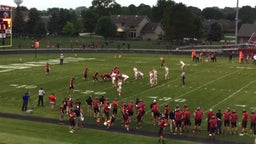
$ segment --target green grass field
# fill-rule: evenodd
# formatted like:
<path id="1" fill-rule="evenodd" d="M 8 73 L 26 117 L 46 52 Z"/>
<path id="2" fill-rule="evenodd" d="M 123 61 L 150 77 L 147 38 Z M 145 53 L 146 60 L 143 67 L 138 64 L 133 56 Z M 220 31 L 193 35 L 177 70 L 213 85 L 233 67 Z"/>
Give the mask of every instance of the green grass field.
<path id="1" fill-rule="evenodd" d="M 63 99 L 69 95 L 68 91 L 69 81 L 70 77 L 75 76 L 75 93 L 69 94 L 75 99 L 79 98 L 83 103 L 90 94 L 94 97 L 99 97 L 103 95 L 111 101 L 115 98 L 118 98 L 119 102 L 135 101 L 136 98 L 142 99 L 146 104 L 146 114 L 144 120 L 143 129 L 148 130 L 155 131 L 157 136 L 158 127 L 152 125 L 149 106 L 151 102 L 155 99 L 159 102 L 162 112 L 165 104 L 175 107 L 178 103 L 180 106 L 187 104 L 192 112 L 195 108 L 199 106 L 206 112 L 211 108 L 216 112 L 218 108 L 223 111 L 228 107 L 237 111 L 239 115 L 239 133 L 241 130 L 241 113 L 243 108 L 250 112 L 256 108 L 255 103 L 256 98 L 254 97 L 256 93 L 255 86 L 255 65 L 251 64 L 237 64 L 237 59 L 234 59 L 233 63 L 229 63 L 227 58 L 217 57 L 217 63 L 207 62 L 197 64 L 191 61 L 189 56 L 159 55 L 122 54 L 122 58 L 118 58 L 118 54 L 65 54 L 64 65 L 58 65 L 59 54 L 38 54 L 36 59 L 34 55 L 1 55 L 0 60 L 0 75 L 1 79 L 0 102 L 0 106 L 1 112 L 20 114 L 24 114 L 21 110 L 23 92 L 29 91 L 31 96 L 29 107 L 35 111 L 32 115 L 59 119 L 58 108 Z M 40 132 L 41 124 L 35 123 L 31 124 L 36 127 L 27 129 L 31 122 L 25 122 L 1 119 L 1 127 L 4 126 L 4 131 L 0 133 L 0 138 L 6 143 L 14 143 L 10 137 L 23 141 L 30 140 L 35 143 L 50 143 L 54 141 L 57 143 L 82 143 L 87 138 L 79 135 L 80 131 L 71 137 L 77 137 L 76 141 L 68 141 L 66 137 L 70 135 L 68 132 L 68 127 L 52 126 L 44 123 L 43 127 L 49 128 L 49 131 L 59 131 L 59 135 L 50 134 L 42 138 L 37 135 L 44 135 L 48 129 L 44 129 Z M 96 70 L 100 73 L 110 72 L 115 65 L 119 66 L 121 72 L 130 76 L 129 83 L 123 84 L 121 97 L 119 97 L 115 88 L 113 88 L 110 81 L 103 82 L 100 80 L 93 83 L 91 76 Z M 243 143 L 248 143 L 254 140 L 248 136 L 242 137 L 226 134 L 217 137 L 217 139 L 240 141 Z M 158 69 L 158 84 L 150 89 L 149 83 L 148 72 L 154 68 Z M 37 102 L 38 98 L 37 94 L 39 87 L 43 87 L 47 93 L 45 99 L 46 107 L 37 107 Z M 164 80 L 164 69 L 160 68 L 160 56 L 165 57 L 166 62 L 170 69 L 170 80 Z M 51 112 L 47 96 L 53 92 L 57 95 L 57 103 L 55 112 Z M 183 60 L 186 64 L 185 68 L 186 74 L 186 85 L 181 85 L 179 60 Z M 135 66 L 145 74 L 144 79 L 134 80 L 132 68 Z M 155 143 L 156 138 L 149 138 L 139 137 L 139 143 Z M 19 130 L 14 130 L 13 123 L 17 123 L 20 129 L 26 130 L 32 136 L 29 138 Z M 47 61 L 51 66 L 51 70 L 48 76 L 45 75 L 44 66 Z M 82 74 L 85 67 L 89 68 L 89 78 L 85 81 Z M 80 135 L 87 135 L 92 130 L 82 129 Z M 93 118 L 87 118 L 85 121 L 95 122 Z M 203 132 L 199 137 L 207 137 L 207 133 Z M 129 135 L 130 139 L 127 139 L 127 143 L 133 140 L 133 136 Z M 206 122 L 204 121 L 201 128 L 206 129 Z M 120 140 L 116 143 L 121 143 L 124 135 L 120 135 Z M 133 121 L 130 127 L 135 127 L 135 121 Z M 108 136 L 105 132 L 95 132 Z M 86 111 L 84 102 L 82 108 Z M 90 137 L 97 137 L 91 134 Z M 103 143 L 102 141 L 97 143 Z"/>

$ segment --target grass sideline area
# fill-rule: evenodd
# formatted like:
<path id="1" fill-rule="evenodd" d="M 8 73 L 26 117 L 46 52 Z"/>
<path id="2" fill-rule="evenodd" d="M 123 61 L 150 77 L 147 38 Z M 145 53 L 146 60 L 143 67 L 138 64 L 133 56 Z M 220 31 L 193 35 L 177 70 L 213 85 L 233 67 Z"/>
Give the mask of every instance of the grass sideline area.
<path id="1" fill-rule="evenodd" d="M 9 119 L 0 118 L 0 125 L 2 129 L 0 133 L 0 140 L 2 144 L 25 144 L 29 143 L 38 144 L 79 144 L 90 143 L 97 144 L 110 143 L 114 143 L 119 144 L 124 143 L 124 138 L 126 144 L 130 144 L 137 143 L 143 144 L 156 143 L 157 138 L 137 135 L 132 135 L 127 133 L 123 133 L 109 132 L 91 129 L 80 129 L 77 133 L 71 134 L 67 132 L 68 126 L 49 124 L 42 123 L 36 122 L 31 122 Z M 185 141 L 181 141 L 168 139 L 165 143 L 186 144 L 196 144 L 193 142 Z"/>
<path id="2" fill-rule="evenodd" d="M 0 57 L 0 76 L 2 80 L 0 94 L 0 107 L 2 112 L 20 114 L 24 114 L 21 110 L 22 96 L 24 92 L 29 91 L 31 95 L 29 108 L 35 110 L 32 115 L 59 119 L 58 108 L 63 99 L 68 96 L 69 78 L 75 76 L 75 93 L 71 94 L 74 99 L 79 98 L 83 103 L 83 109 L 86 111 L 84 103 L 85 99 L 90 95 L 94 97 L 103 95 L 111 100 L 117 97 L 120 103 L 131 101 L 135 101 L 137 97 L 146 103 L 146 112 L 143 125 L 143 129 L 157 132 L 158 128 L 152 124 L 149 107 L 150 104 L 155 98 L 159 103 L 162 112 L 164 104 L 169 104 L 169 106 L 174 107 L 178 104 L 182 106 L 187 103 L 192 113 L 196 107 L 200 106 L 205 113 L 206 119 L 206 112 L 212 107 L 215 113 L 219 109 L 223 111 L 228 107 L 237 111 L 239 115 L 238 133 L 241 131 L 241 113 L 244 108 L 249 112 L 256 108 L 254 102 L 256 98 L 254 96 L 256 92 L 254 88 L 255 65 L 251 64 L 238 64 L 236 58 L 230 64 L 227 57 L 217 57 L 217 63 L 205 62 L 197 64 L 191 61 L 189 56 L 162 55 L 136 54 L 65 54 L 64 65 L 59 65 L 59 54 L 39 54 L 36 59 L 33 55 L 4 55 Z M 121 72 L 130 76 L 129 83 L 123 85 L 123 92 L 121 97 L 118 96 L 115 88 L 113 88 L 110 81 L 102 82 L 103 81 L 92 82 L 91 76 L 96 70 L 100 73 L 110 72 L 115 65 L 119 66 Z M 216 137 L 218 139 L 229 140 L 244 143 L 251 143 L 254 139 L 247 136 L 241 137 L 234 135 L 225 134 Z M 158 84 L 150 89 L 149 83 L 148 72 L 154 68 L 158 69 Z M 47 93 L 45 99 L 46 107 L 37 107 L 38 91 L 39 87 L 43 87 Z M 166 59 L 166 63 L 170 69 L 170 80 L 164 80 L 164 70 L 160 66 L 160 57 L 162 56 Z M 186 74 L 186 85 L 181 85 L 179 60 L 183 60 L 186 64 L 185 68 Z M 57 97 L 57 102 L 55 112 L 51 112 L 49 103 L 47 97 L 53 91 Z M 132 68 L 135 66 L 145 74 L 145 78 L 134 81 Z M 83 80 L 82 74 L 85 67 L 89 67 L 89 80 Z M 46 76 L 44 70 L 44 66 L 46 62 L 50 63 L 51 69 L 50 74 Z M 206 128 L 206 121 L 203 121 L 202 127 L 204 131 L 199 137 L 207 137 Z M 68 127 L 60 128 L 60 131 L 68 135 Z M 95 123 L 95 119 L 86 117 L 85 121 Z M 130 127 L 136 127 L 135 118 Z M 7 123 L 6 129 L 13 126 Z M 22 129 L 26 130 L 26 121 Z M 157 138 L 153 138 L 153 144 Z M 188 135 L 193 135 L 191 131 Z M 193 121 L 191 116 L 192 125 L 193 127 Z M 39 129 L 30 131 L 39 131 Z"/>

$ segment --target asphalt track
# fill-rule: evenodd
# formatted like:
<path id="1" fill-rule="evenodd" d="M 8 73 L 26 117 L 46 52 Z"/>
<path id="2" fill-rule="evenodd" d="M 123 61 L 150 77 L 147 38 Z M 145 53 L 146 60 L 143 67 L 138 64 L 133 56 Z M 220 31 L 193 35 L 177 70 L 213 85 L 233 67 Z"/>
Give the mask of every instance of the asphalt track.
<path id="1" fill-rule="evenodd" d="M 152 49 L 154 50 L 134 49 L 126 50 L 110 49 L 36 49 L 38 50 L 32 49 L 0 49 L 0 55 L 17 54 L 35 54 L 35 57 L 37 54 L 58 53 L 129 53 L 133 54 L 131 53 L 158 54 L 177 54 L 179 55 L 190 54 L 190 52 L 182 52 L 173 50 L 160 50 Z M 248 144 L 246 143 L 241 143 L 232 141 L 228 141 L 218 140 L 218 138 L 216 135 L 216 140 L 209 140 L 208 138 L 198 137 L 183 135 L 172 135 L 169 133 L 165 133 L 164 136 L 167 140 L 167 144 L 168 143 L 168 139 L 173 139 L 180 140 L 189 141 L 208 144 Z M 5 113 L 0 112 L 0 117 L 2 118 L 6 118 L 20 120 L 31 121 L 45 123 L 49 123 L 59 125 L 59 120 L 57 119 L 46 118 L 29 115 L 24 115 Z M 108 129 L 103 125 L 89 123 L 85 123 L 84 128 L 90 129 L 94 129 L 106 131 L 110 131 L 122 133 L 127 133 L 123 128 L 119 127 L 112 127 Z M 130 129 L 129 134 L 148 136 L 152 137 L 156 137 L 157 142 L 158 132 L 147 131 L 142 129 Z M 69 123 L 68 121 L 64 121 L 64 125 L 68 125 Z"/>

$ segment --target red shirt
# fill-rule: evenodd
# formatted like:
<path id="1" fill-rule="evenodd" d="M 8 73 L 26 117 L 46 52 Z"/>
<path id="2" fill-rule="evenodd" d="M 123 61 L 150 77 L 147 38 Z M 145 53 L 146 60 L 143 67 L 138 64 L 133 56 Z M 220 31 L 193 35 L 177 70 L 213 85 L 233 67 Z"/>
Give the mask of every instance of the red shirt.
<path id="1" fill-rule="evenodd" d="M 246 122 L 248 119 L 248 112 L 243 112 L 242 115 L 242 121 Z"/>
<path id="2" fill-rule="evenodd" d="M 208 119 L 209 121 L 212 117 L 213 116 L 215 115 L 214 112 L 210 111 L 208 113 Z"/>
<path id="3" fill-rule="evenodd" d="M 118 108 L 118 101 L 116 100 L 115 99 L 112 103 L 113 108 Z"/>
<path id="4" fill-rule="evenodd" d="M 226 111 L 222 114 L 224 114 L 224 120 L 230 120 L 231 112 L 230 111 Z"/>
<path id="5" fill-rule="evenodd" d="M 250 119 L 251 123 L 256 123 L 256 114 L 250 114 Z"/>
<path id="6" fill-rule="evenodd" d="M 168 114 L 169 112 L 169 108 L 170 110 L 169 106 L 165 106 L 164 109 L 164 114 Z"/>
<path id="7" fill-rule="evenodd" d="M 109 112 L 110 108 L 109 110 L 109 104 L 106 102 L 104 102 L 104 110 L 105 112 Z"/>
<path id="8" fill-rule="evenodd" d="M 233 123 L 237 121 L 238 115 L 237 113 L 231 113 L 231 122 L 233 122 Z"/>
<path id="9" fill-rule="evenodd" d="M 137 112 L 138 117 L 139 116 L 142 116 L 143 114 L 143 109 L 144 108 L 140 107 Z"/>
<path id="10" fill-rule="evenodd" d="M 99 100 L 97 99 L 95 99 L 92 101 L 94 108 L 98 108 L 99 106 Z"/>
<path id="11" fill-rule="evenodd" d="M 202 120 L 203 116 L 203 112 L 200 110 L 196 110 L 194 114 L 195 115 L 195 119 L 198 120 Z"/>
<path id="12" fill-rule="evenodd" d="M 215 117 L 214 119 L 210 119 L 209 121 L 210 125 L 210 128 L 216 128 L 217 126 L 217 121 L 218 121 Z"/>
<path id="13" fill-rule="evenodd" d="M 144 111 L 145 109 L 145 103 L 143 102 L 139 102 L 138 106 L 139 104 L 139 108 L 140 106 Z"/>
<path id="14" fill-rule="evenodd" d="M 69 114 L 69 118 L 70 120 L 74 120 L 75 116 L 75 113 L 72 111 L 70 111 Z"/>
<path id="15" fill-rule="evenodd" d="M 134 106 L 132 102 L 131 102 L 127 104 L 128 111 L 133 111 L 133 108 Z"/>
<path id="16" fill-rule="evenodd" d="M 190 118 L 190 112 L 189 111 L 185 111 L 184 114 L 184 118 L 187 120 L 191 119 Z"/>
<path id="17" fill-rule="evenodd" d="M 70 81 L 70 85 L 73 85 L 74 83 L 74 78 L 71 78 Z"/>
<path id="18" fill-rule="evenodd" d="M 167 120 L 164 118 L 160 120 L 160 122 L 159 127 L 162 128 L 166 127 Z"/>
<path id="19" fill-rule="evenodd" d="M 50 101 L 50 102 L 54 102 L 55 103 L 56 102 L 56 98 L 55 95 L 51 94 L 53 95 L 51 95 L 48 97 Z"/>
<path id="20" fill-rule="evenodd" d="M 159 106 L 156 102 L 156 104 L 154 104 L 152 108 L 153 112 L 159 112 Z"/>
<path id="21" fill-rule="evenodd" d="M 177 121 L 181 121 L 182 119 L 182 115 L 184 114 L 180 111 L 176 111 L 175 114 L 175 120 Z"/>

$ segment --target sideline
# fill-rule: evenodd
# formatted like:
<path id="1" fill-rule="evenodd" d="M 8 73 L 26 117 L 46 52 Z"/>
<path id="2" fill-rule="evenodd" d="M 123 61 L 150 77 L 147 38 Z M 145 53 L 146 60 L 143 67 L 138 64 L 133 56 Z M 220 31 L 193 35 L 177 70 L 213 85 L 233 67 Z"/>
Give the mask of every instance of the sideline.
<path id="1" fill-rule="evenodd" d="M 165 132 L 164 137 L 168 140 L 172 139 L 186 141 L 196 142 L 204 144 L 217 144 L 215 143 L 222 144 L 239 144 L 239 142 L 229 141 L 220 140 L 216 139 L 215 141 L 210 141 L 208 140 L 210 139 L 196 136 L 179 135 L 174 136 L 167 132 Z M 50 118 L 46 118 L 28 115 L 13 114 L 9 113 L 4 113 L 0 112 L 0 118 L 5 118 L 19 120 L 31 121 L 35 122 L 48 123 L 52 124 L 59 125 L 59 121 L 56 119 Z M 118 126 L 115 126 L 111 127 L 108 129 L 103 125 L 89 123 L 85 123 L 85 124 L 83 128 L 92 129 L 115 132 L 120 133 L 127 133 L 124 129 Z M 152 137 L 156 137 L 156 141 L 157 141 L 158 135 L 158 131 L 156 132 L 148 131 L 140 129 L 131 129 L 128 134 L 135 135 L 139 135 Z M 63 125 L 66 126 L 70 123 L 66 120 Z M 250 144 L 248 143 L 243 143 L 246 144 Z M 67 131 L 68 133 L 68 129 L 67 127 Z M 88 118 L 87 116 L 85 119 Z"/>

